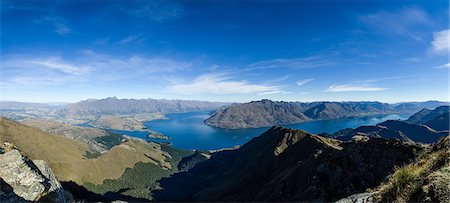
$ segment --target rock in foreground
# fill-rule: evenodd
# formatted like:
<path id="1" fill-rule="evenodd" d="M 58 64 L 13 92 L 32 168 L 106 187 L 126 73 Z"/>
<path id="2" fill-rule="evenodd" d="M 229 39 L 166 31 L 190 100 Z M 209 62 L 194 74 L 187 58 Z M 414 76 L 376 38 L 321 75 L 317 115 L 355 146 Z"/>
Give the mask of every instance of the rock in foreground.
<path id="1" fill-rule="evenodd" d="M 36 201 L 41 200 L 45 201 L 66 202 L 66 197 L 65 192 L 49 167 L 46 162 L 39 160 L 30 160 L 22 155 L 17 149 L 8 149 L 4 148 L 4 153 L 0 154 L 0 176 L 2 184 L 2 193 L 0 193 L 0 201 L 12 202 L 23 201 Z"/>

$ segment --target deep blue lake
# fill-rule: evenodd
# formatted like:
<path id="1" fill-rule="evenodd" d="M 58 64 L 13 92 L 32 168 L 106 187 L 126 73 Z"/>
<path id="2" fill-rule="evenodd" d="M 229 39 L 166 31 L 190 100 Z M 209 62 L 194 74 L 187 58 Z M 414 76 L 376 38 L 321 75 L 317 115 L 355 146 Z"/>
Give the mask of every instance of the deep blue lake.
<path id="1" fill-rule="evenodd" d="M 208 117 L 208 112 L 192 112 L 188 113 L 183 113 L 171 114 L 165 115 L 169 120 L 159 120 L 144 122 L 145 126 L 170 137 L 170 140 L 145 139 L 147 140 L 161 142 L 171 142 L 174 147 L 184 149 L 198 149 L 202 150 L 228 148 L 244 144 L 252 138 L 261 134 L 270 128 L 244 129 L 232 130 L 226 129 L 214 128 L 206 125 L 202 122 Z M 395 114 L 389 115 L 381 115 L 361 117 L 335 119 L 331 120 L 315 121 L 297 124 L 285 125 L 285 127 L 300 129 L 317 134 L 323 132 L 332 133 L 344 128 L 355 128 L 364 125 L 373 125 L 391 119 L 406 119 L 407 117 Z M 115 132 L 142 138 L 145 138 L 146 132 L 119 131 Z"/>

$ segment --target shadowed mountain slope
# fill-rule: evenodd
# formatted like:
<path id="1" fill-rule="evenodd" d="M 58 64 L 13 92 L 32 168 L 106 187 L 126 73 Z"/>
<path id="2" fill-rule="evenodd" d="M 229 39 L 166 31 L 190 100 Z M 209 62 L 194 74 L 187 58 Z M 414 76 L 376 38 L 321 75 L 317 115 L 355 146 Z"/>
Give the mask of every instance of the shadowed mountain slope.
<path id="1" fill-rule="evenodd" d="M 155 191 L 156 200 L 163 201 L 299 201 L 334 201 L 358 192 L 363 192 L 366 188 L 375 187 L 390 173 L 394 170 L 395 166 L 402 165 L 411 161 L 422 147 L 414 144 L 401 143 L 400 141 L 375 138 L 359 137 L 349 142 L 345 142 L 310 134 L 304 131 L 288 129 L 280 127 L 273 127 L 260 136 L 253 139 L 239 149 L 214 153 L 210 159 L 200 163 L 186 173 L 179 173 L 170 178 L 161 180 L 161 187 L 166 190 Z"/>

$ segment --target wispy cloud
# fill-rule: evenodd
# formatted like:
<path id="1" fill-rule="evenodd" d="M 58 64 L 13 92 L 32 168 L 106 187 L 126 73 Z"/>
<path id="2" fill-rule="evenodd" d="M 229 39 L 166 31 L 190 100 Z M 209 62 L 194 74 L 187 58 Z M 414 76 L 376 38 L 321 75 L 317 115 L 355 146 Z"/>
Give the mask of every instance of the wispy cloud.
<path id="1" fill-rule="evenodd" d="M 413 7 L 408 7 L 399 10 L 393 11 L 389 11 L 383 10 L 373 14 L 360 16 L 360 20 L 368 27 L 377 32 L 384 35 L 393 35 L 391 34 L 406 36 L 420 41 L 423 36 L 416 31 L 417 26 L 426 26 L 431 25 L 433 21 L 429 19 L 427 13 L 421 9 Z"/>
<path id="2" fill-rule="evenodd" d="M 123 11 L 133 14 L 138 19 L 146 21 L 150 20 L 157 22 L 161 22 L 181 16 L 184 12 L 182 5 L 176 2 L 165 0 L 153 0 L 151 1 L 143 1 L 127 2 L 127 6 L 131 6 L 131 8 L 127 7 Z"/>
<path id="3" fill-rule="evenodd" d="M 329 88 L 324 91 L 327 92 L 352 92 L 369 91 L 380 91 L 388 89 L 386 88 L 377 87 L 373 87 L 366 85 L 352 85 L 348 84 L 350 85 L 332 85 L 328 87 Z"/>
<path id="4" fill-rule="evenodd" d="M 303 79 L 305 80 L 300 80 L 295 83 L 299 86 L 302 86 L 309 82 L 313 81 L 315 79 Z"/>
<path id="5" fill-rule="evenodd" d="M 312 56 L 314 57 L 297 58 L 285 59 L 287 58 L 282 58 L 267 60 L 262 61 L 251 64 L 247 66 L 248 67 L 243 70 L 245 71 L 256 70 L 260 69 L 289 68 L 298 69 L 307 68 L 311 68 L 330 65 L 335 63 L 334 62 L 327 59 L 323 59 L 322 57 L 316 56 Z"/>
<path id="6" fill-rule="evenodd" d="M 433 52 L 436 53 L 448 53 L 450 49 L 450 29 L 446 29 L 448 30 L 444 30 L 437 32 L 433 33 L 433 39 L 431 43 Z"/>
<path id="7" fill-rule="evenodd" d="M 289 76 L 291 75 L 284 75 L 286 76 L 279 77 L 264 81 L 264 84 L 274 84 L 285 81 L 286 80 L 291 77 Z"/>
<path id="8" fill-rule="evenodd" d="M 0 62 L 2 78 L 6 82 L 20 86 L 48 86 L 61 84 L 82 83 L 104 81 L 119 81 L 124 79 L 141 78 L 152 76 L 157 73 L 163 74 L 173 72 L 179 70 L 188 70 L 193 64 L 189 62 L 180 61 L 168 58 L 134 55 L 126 57 L 117 57 L 101 54 L 86 50 L 73 55 L 70 59 L 60 57 L 56 54 L 51 56 L 47 55 L 46 56 L 12 55 L 5 55 Z"/>
<path id="9" fill-rule="evenodd" d="M 358 83 L 362 84 L 367 83 L 373 83 L 382 81 L 391 80 L 395 80 L 414 77 L 416 76 L 391 76 L 389 77 L 383 77 L 370 79 L 354 81 L 354 83 Z"/>
<path id="10" fill-rule="evenodd" d="M 54 58 L 39 59 L 27 61 L 25 61 L 25 63 L 38 65 L 39 66 L 50 69 L 61 71 L 65 73 L 70 74 L 78 75 L 85 74 L 89 72 L 89 67 L 87 66 L 77 66 L 63 61 L 59 58 L 56 58 L 52 57 Z M 28 64 L 23 64 L 26 65 Z"/>
<path id="11" fill-rule="evenodd" d="M 128 36 L 118 41 L 117 43 L 122 44 L 126 44 L 132 42 L 141 42 L 143 38 L 142 39 L 143 34 L 142 33 L 138 33 L 140 34 L 132 35 Z"/>
<path id="12" fill-rule="evenodd" d="M 442 65 L 436 66 L 435 67 L 435 68 L 440 69 L 450 69 L 450 63 L 447 63 Z"/>
<path id="13" fill-rule="evenodd" d="M 175 93 L 182 94 L 261 94 L 259 95 L 271 94 L 284 93 L 279 86 L 265 85 L 258 84 L 254 84 L 244 81 L 233 80 L 233 77 L 225 73 L 213 73 L 209 74 L 205 74 L 200 76 L 195 79 L 190 83 L 175 84 L 168 86 L 168 90 Z"/>

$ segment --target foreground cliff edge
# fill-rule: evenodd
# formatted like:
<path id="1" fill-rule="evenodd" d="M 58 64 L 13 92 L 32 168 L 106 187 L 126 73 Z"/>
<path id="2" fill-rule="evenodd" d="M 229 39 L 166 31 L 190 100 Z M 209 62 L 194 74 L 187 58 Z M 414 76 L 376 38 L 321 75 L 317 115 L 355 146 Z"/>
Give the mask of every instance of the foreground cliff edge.
<path id="1" fill-rule="evenodd" d="M 393 139 L 388 140 L 374 136 L 355 135 L 348 141 L 342 141 L 282 127 L 274 127 L 239 148 L 214 152 L 205 152 L 187 153 L 155 143 L 150 143 L 139 140 L 129 139 L 115 146 L 97 158 L 88 158 L 84 156 L 89 149 L 87 144 L 74 139 L 48 133 L 2 118 L 0 132 L 0 141 L 13 143 L 20 152 L 31 159 L 41 159 L 47 162 L 55 173 L 55 177 L 60 181 L 67 191 L 71 192 L 76 200 L 101 201 L 123 200 L 132 201 L 322 201 L 350 201 L 355 198 L 373 201 L 441 201 L 449 200 L 450 188 L 444 181 L 449 178 L 449 137 L 442 138 L 434 144 L 421 144 Z M 42 198 L 49 190 L 44 189 L 41 195 L 36 195 L 32 201 Z M 10 191 L 12 187 L 2 188 L 3 195 Z M 4 180 L 12 173 L 6 172 L 0 176 Z M 16 193 L 7 193 L 19 197 L 24 198 Z"/>
<path id="2" fill-rule="evenodd" d="M 55 177 L 53 172 L 45 161 L 41 160 L 30 160 L 24 156 L 10 143 L 5 142 L 0 147 L 0 190 L 1 188 L 0 199 L 3 202 L 13 202 L 36 201 L 69 202 L 73 200 L 70 194 L 65 192 L 60 183 Z"/>

